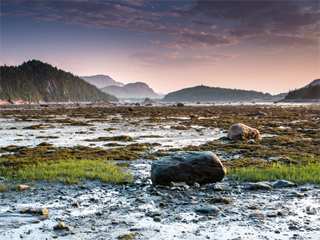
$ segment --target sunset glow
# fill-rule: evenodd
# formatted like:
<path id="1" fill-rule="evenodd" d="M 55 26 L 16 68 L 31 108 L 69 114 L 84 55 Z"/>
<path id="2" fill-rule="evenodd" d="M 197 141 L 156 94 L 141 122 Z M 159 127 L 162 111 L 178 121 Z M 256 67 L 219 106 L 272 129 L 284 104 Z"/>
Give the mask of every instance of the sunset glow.
<path id="1" fill-rule="evenodd" d="M 126 83 L 145 82 L 156 92 L 166 93 L 202 84 L 206 86 L 254 90 L 276 94 L 304 86 L 320 76 L 319 43 L 319 1 L 306 1 L 138 1 L 129 0 L 117 1 L 93 1 L 89 0 L 75 1 L 1 1 L 1 65 L 19 65 L 25 61 L 36 59 L 53 65 L 79 76 L 102 74 L 108 75 L 116 81 Z"/>

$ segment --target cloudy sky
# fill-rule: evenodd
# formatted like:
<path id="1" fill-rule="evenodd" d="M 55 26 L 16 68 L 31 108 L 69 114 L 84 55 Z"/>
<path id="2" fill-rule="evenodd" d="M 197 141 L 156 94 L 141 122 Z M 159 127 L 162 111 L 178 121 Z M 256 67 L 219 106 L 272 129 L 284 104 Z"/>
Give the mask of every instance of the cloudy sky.
<path id="1" fill-rule="evenodd" d="M 50 1 L 29 1 L 1 0 L 1 43 L 0 64 L 19 65 L 25 61 L 35 59 L 43 61 L 80 76 L 102 74 L 108 75 L 117 81 L 125 83 L 136 82 L 145 82 L 157 92 L 166 93 L 202 84 L 208 86 L 255 90 L 275 94 L 304 86 L 320 76 L 319 57 L 319 0 L 293 1 L 289 0 L 277 1 L 214 1 L 152 1 L 136 0 L 100 1 L 96 0 Z"/>

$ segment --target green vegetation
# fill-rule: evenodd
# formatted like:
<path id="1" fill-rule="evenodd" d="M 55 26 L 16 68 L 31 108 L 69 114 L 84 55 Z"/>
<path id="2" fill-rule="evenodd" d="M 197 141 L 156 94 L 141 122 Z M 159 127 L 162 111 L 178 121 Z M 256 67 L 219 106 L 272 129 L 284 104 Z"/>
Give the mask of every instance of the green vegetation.
<path id="1" fill-rule="evenodd" d="M 209 87 L 201 85 L 195 87 L 182 89 L 178 91 L 167 94 L 163 99 L 163 101 L 184 101 L 188 102 L 205 101 L 242 101 L 263 100 L 271 100 L 273 96 L 268 93 L 265 94 L 261 92 L 253 91 L 241 90 L 233 89 L 219 88 Z"/>
<path id="2" fill-rule="evenodd" d="M 1 66 L 0 69 L 1 78 L 0 85 L 0 99 L 9 101 L 13 100 L 36 101 L 92 101 L 102 99 L 112 101 L 118 101 L 116 97 L 105 93 L 101 91 L 96 87 L 83 80 L 78 77 L 45 63 L 36 60 L 32 60 L 22 64 L 22 65 L 15 67 Z"/>
<path id="3" fill-rule="evenodd" d="M 242 168 L 228 169 L 227 174 L 228 178 L 233 180 L 258 182 L 261 181 L 274 181 L 279 179 L 283 179 L 297 183 L 302 184 L 310 183 L 313 184 L 320 184 L 320 162 L 316 162 L 316 163 L 304 165 L 295 165 L 289 164 L 291 165 L 276 163 L 272 163 L 269 167 L 264 169 L 253 167 Z"/>
<path id="4" fill-rule="evenodd" d="M 307 99 L 320 99 L 320 85 L 313 85 L 315 86 L 310 85 L 310 86 L 293 91 L 290 91 L 286 97 L 285 96 L 285 100 L 293 100 L 293 99 L 297 100 L 302 99 L 300 100 Z"/>
<path id="5" fill-rule="evenodd" d="M 132 182 L 133 180 L 130 174 L 123 171 L 123 168 L 115 165 L 111 162 L 106 160 L 102 160 L 98 161 L 94 160 L 83 160 L 69 159 L 65 161 L 53 162 L 42 162 L 37 164 L 29 165 L 24 165 L 17 171 L 16 171 L 14 176 L 7 174 L 7 181 L 12 182 L 33 181 L 37 180 L 42 181 L 52 181 L 50 182 L 60 181 L 64 183 L 69 183 L 71 184 L 78 183 L 87 179 L 98 179 L 104 182 L 119 183 Z M 1 192 L 1 185 L 0 190 Z"/>
<path id="6" fill-rule="evenodd" d="M 0 184 L 0 192 L 5 192 L 9 190 L 9 187 L 8 186 L 4 184 Z"/>

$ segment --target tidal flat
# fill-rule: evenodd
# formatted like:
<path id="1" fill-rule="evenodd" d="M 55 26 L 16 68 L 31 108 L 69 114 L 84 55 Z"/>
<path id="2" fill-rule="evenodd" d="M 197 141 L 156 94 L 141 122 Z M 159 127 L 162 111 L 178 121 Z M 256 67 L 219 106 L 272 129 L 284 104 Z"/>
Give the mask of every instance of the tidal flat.
<path id="1" fill-rule="evenodd" d="M 133 104 L 118 103 L 107 105 L 94 105 L 80 104 L 37 106 L 3 106 L 0 111 L 0 196 L 0 239 L 43 239 L 47 238 L 82 239 L 316 239 L 320 234 L 320 177 L 319 166 L 320 144 L 320 104 L 228 104 L 214 104 L 210 103 L 188 104 L 178 108 L 176 104 L 155 103 L 150 106 L 137 106 Z M 222 182 L 200 186 L 178 187 L 153 186 L 150 180 L 151 162 L 177 151 L 211 151 L 217 155 L 227 169 L 227 175 Z M 32 165 L 34 173 L 46 164 L 52 166 L 69 162 L 94 161 L 100 164 L 113 164 L 122 169 L 124 178 L 113 184 L 95 174 L 79 177 L 72 174 L 40 181 L 35 174 L 23 175 L 23 171 Z M 243 123 L 260 131 L 261 139 L 252 144 L 245 140 L 231 141 L 226 137 L 228 129 L 235 123 Z M 294 183 L 286 187 L 273 187 L 278 179 L 285 179 Z M 54 226 L 62 222 L 73 229 L 53 230 Z M 49 214 L 43 215 L 28 210 L 46 208 Z M 18 184 L 27 184 L 29 188 L 19 192 Z M 209 212 L 211 206 L 217 206 L 221 212 Z M 272 173 L 283 171 L 278 176 Z M 255 182 L 263 182 L 260 186 Z M 92 169 L 86 170 L 92 174 Z"/>

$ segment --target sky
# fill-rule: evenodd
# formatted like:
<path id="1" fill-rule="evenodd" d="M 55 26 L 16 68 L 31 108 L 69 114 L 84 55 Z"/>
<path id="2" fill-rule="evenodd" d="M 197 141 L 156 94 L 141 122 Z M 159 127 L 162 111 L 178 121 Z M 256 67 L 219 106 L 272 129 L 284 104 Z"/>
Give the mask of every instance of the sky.
<path id="1" fill-rule="evenodd" d="M 276 94 L 302 87 L 320 77 L 320 51 L 319 0 L 290 1 L 292 0 L 275 1 L 268 0 L 234 1 L 181 1 L 164 1 L 124 0 L 112 1 L 82 0 L 64 1 L 60 0 L 12 1 L 1 0 L 1 20 L 0 65 L 16 66 L 33 59 L 42 61 L 79 76 L 88 76 L 100 74 L 108 75 L 115 80 L 122 83 L 145 82 L 156 92 L 167 93 L 181 89 L 200 85 L 236 89 L 254 90 Z"/>

